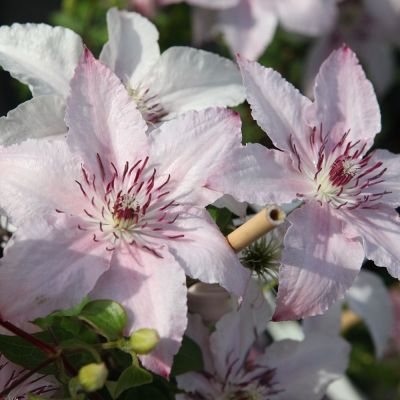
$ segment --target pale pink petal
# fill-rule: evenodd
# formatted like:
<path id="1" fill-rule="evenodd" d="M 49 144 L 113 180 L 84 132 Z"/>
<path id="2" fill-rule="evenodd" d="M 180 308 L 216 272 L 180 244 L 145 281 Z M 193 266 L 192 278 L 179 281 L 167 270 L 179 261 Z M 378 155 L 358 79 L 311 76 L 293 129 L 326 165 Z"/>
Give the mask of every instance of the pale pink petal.
<path id="1" fill-rule="evenodd" d="M 38 218 L 53 213 L 57 210 L 72 212 L 78 212 L 82 210 L 81 203 L 81 194 L 77 193 L 80 189 L 74 180 L 81 176 L 80 166 L 81 162 L 79 158 L 71 154 L 63 138 L 50 142 L 43 140 L 28 140 L 18 145 L 14 145 L 4 148 L 0 148 L 0 205 L 10 217 L 13 224 L 18 225 L 33 217 Z"/>
<path id="2" fill-rule="evenodd" d="M 221 392 L 213 385 L 209 378 L 202 374 L 194 372 L 190 372 L 185 374 L 184 374 L 177 377 L 177 383 L 179 388 L 189 393 L 194 393 L 199 394 L 203 396 L 207 399 L 216 399 L 220 396 Z M 182 397 L 176 397 L 176 399 L 188 400 L 192 400 L 194 398 L 189 395 L 179 395 Z"/>
<path id="3" fill-rule="evenodd" d="M 69 29 L 61 27 L 54 27 L 44 24 L 13 24 L 11 27 L 6 26 L 0 27 L 0 65 L 6 70 L 10 72 L 13 77 L 28 85 L 34 96 L 45 94 L 58 94 L 64 97 L 69 94 L 69 82 L 72 77 L 83 48 L 81 38 Z"/>
<path id="4" fill-rule="evenodd" d="M 361 61 L 365 66 L 368 75 L 373 83 L 378 95 L 382 95 L 389 89 L 395 79 L 396 65 L 395 54 L 393 45 L 386 40 L 375 36 L 373 32 L 371 32 L 371 37 L 369 37 L 365 40 L 358 40 L 357 42 L 349 41 L 350 45 L 353 46 L 359 56 Z"/>
<path id="5" fill-rule="evenodd" d="M 52 376 L 47 376 L 36 373 L 10 391 L 7 396 L 6 400 L 18 399 L 23 400 L 27 399 L 28 393 L 35 395 L 41 396 L 41 398 L 48 398 L 53 397 L 60 388 L 60 383 Z M 8 388 L 12 385 L 16 383 L 16 381 L 29 372 L 29 371 L 17 365 L 10 362 L 0 353 L 0 392 Z"/>
<path id="6" fill-rule="evenodd" d="M 218 35 L 217 23 L 218 19 L 218 12 L 209 9 L 203 8 L 193 8 L 191 13 L 192 27 L 192 41 L 195 46 L 198 47 L 207 42 L 212 40 L 214 37 Z"/>
<path id="7" fill-rule="evenodd" d="M 349 344 L 339 337 L 314 334 L 310 334 L 304 341 L 300 342 L 288 340 L 276 342 L 269 346 L 263 358 L 256 361 L 260 364 L 276 371 L 273 377 L 274 388 L 278 392 L 270 396 L 270 400 L 297 400 L 301 399 L 314 400 L 318 400 L 322 398 L 329 384 L 344 375 L 348 364 L 350 349 Z"/>
<path id="8" fill-rule="evenodd" d="M 346 217 L 354 233 L 355 230 L 363 239 L 365 254 L 367 258 L 374 261 L 377 266 L 382 266 L 387 268 L 390 274 L 396 278 L 400 278 L 400 267 L 399 263 L 400 257 L 400 248 L 399 244 L 400 238 L 400 218 L 397 212 L 392 208 L 379 205 L 378 209 L 360 209 L 352 210 L 351 213 L 347 213 Z"/>
<path id="9" fill-rule="evenodd" d="M 25 325 L 29 326 L 28 322 L 38 317 L 43 317 L 55 310 L 68 308 L 78 304 L 92 289 L 101 275 L 109 268 L 110 252 L 106 251 L 104 246 L 99 245 L 86 233 L 78 230 L 76 225 L 72 226 L 73 221 L 60 215 L 57 221 L 57 228 L 52 228 L 43 220 L 30 221 L 16 232 L 11 245 L 7 246 L 0 268 L 0 307 L 3 317 L 19 325 Z"/>
<path id="10" fill-rule="evenodd" d="M 337 13 L 337 0 L 279 0 L 276 1 L 277 13 L 284 28 L 289 31 L 310 36 L 316 36 L 330 31 L 336 21 Z"/>
<path id="11" fill-rule="evenodd" d="M 248 206 L 246 202 L 238 202 L 233 196 L 229 195 L 225 195 L 223 196 L 213 203 L 214 206 L 218 208 L 226 208 L 241 218 L 245 218 L 246 214 L 247 206 Z"/>
<path id="12" fill-rule="evenodd" d="M 160 55 L 158 43 L 159 34 L 156 28 L 149 20 L 134 12 L 119 11 L 115 8 L 111 8 L 107 13 L 107 21 L 109 40 L 104 46 L 99 59 L 112 70 L 125 84 L 129 83 L 131 87 L 136 87 L 140 82 L 151 67 L 158 59 Z"/>
<path id="13" fill-rule="evenodd" d="M 89 168 L 91 172 L 99 170 L 97 152 L 101 157 L 106 170 L 110 169 L 110 163 L 113 162 L 119 170 L 123 170 L 126 160 L 135 162 L 147 153 L 146 124 L 126 90 L 118 78 L 106 67 L 94 58 L 86 48 L 71 84 L 71 94 L 67 103 L 66 121 L 69 131 L 67 140 L 72 149 L 82 154 L 85 163 Z"/>
<path id="14" fill-rule="evenodd" d="M 184 202 L 204 206 L 212 203 L 221 197 L 222 193 L 215 190 L 208 179 L 214 174 L 222 174 L 230 168 L 233 162 L 234 149 L 241 146 L 241 123 L 238 114 L 226 109 L 208 109 L 203 111 L 186 113 L 173 120 L 165 122 L 157 129 L 151 132 L 149 139 L 151 144 L 150 159 L 155 163 L 154 167 L 159 171 L 171 175 L 171 182 L 176 182 L 174 192 L 170 194 L 180 203 Z"/>
<path id="15" fill-rule="evenodd" d="M 266 301 L 258 283 L 251 279 L 243 301 L 238 311 L 234 311 L 224 315 L 216 325 L 216 329 L 212 334 L 210 338 L 210 347 L 214 357 L 215 367 L 220 378 L 223 379 L 227 376 L 228 372 L 234 376 L 237 372 L 241 370 L 251 347 L 262 332 L 266 329 L 267 323 L 271 318 L 272 314 L 272 310 Z"/>
<path id="16" fill-rule="evenodd" d="M 194 6 L 209 8 L 222 9 L 233 7 L 237 5 L 241 0 L 186 0 L 187 3 Z"/>
<path id="17" fill-rule="evenodd" d="M 375 350 L 378 357 L 382 357 L 387 347 L 393 325 L 393 310 L 388 291 L 381 279 L 375 274 L 366 270 L 361 270 L 361 272 L 348 292 L 346 296 L 347 303 L 351 310 L 360 316 L 365 322 L 374 340 Z"/>
<path id="18" fill-rule="evenodd" d="M 185 334 L 197 344 L 201 349 L 204 367 L 204 371 L 210 373 L 214 373 L 215 371 L 213 364 L 213 360 L 212 355 L 210 351 L 209 340 L 210 332 L 209 328 L 205 326 L 200 315 L 196 314 L 192 314 L 188 313 L 188 325 Z"/>
<path id="19" fill-rule="evenodd" d="M 339 300 L 330 307 L 324 314 L 306 318 L 303 321 L 302 326 L 305 336 L 316 334 L 328 336 L 340 336 L 342 311 L 344 300 Z M 279 324 L 283 322 L 278 322 Z"/>
<path id="20" fill-rule="evenodd" d="M 143 82 L 150 90 L 147 96 L 156 96 L 162 106 L 169 116 L 191 110 L 198 110 L 210 107 L 235 106 L 244 101 L 245 96 L 240 74 L 236 65 L 230 60 L 206 51 L 185 47 L 171 47 L 163 53 L 156 64 L 149 71 Z"/>
<path id="21" fill-rule="evenodd" d="M 292 224 L 285 237 L 282 261 L 283 265 L 279 273 L 279 287 L 277 299 L 277 306 L 273 320 L 298 319 L 323 313 L 336 301 L 344 296 L 345 292 L 351 286 L 361 267 L 364 256 L 363 248 L 359 241 L 347 238 L 343 233 L 344 223 L 334 215 L 327 204 L 321 205 L 315 202 L 310 202 L 294 212 L 289 219 Z"/>
<path id="22" fill-rule="evenodd" d="M 275 150 L 270 150 L 259 144 L 247 144 L 246 146 L 238 149 L 234 152 L 234 162 L 232 166 L 222 173 L 218 173 L 210 179 L 211 186 L 217 190 L 227 194 L 230 194 L 239 201 L 244 201 L 264 206 L 269 203 L 285 203 L 290 202 L 297 197 L 297 193 L 308 193 L 312 188 L 307 180 L 294 169 L 292 161 L 288 154 Z"/>
<path id="23" fill-rule="evenodd" d="M 45 96 L 39 96 L 32 99 L 21 104 L 15 109 L 9 112 L 6 117 L 0 118 L 0 144 L 6 146 L 24 141 L 30 138 L 45 138 L 61 136 L 66 136 L 67 128 L 64 122 L 65 108 L 65 102 L 63 98 L 57 95 L 47 95 Z"/>
<path id="24" fill-rule="evenodd" d="M 145 367 L 165 377 L 169 375 L 173 359 L 179 348 L 187 325 L 186 286 L 185 276 L 181 268 L 173 258 L 165 251 L 161 252 L 163 258 L 159 258 L 147 252 L 122 248 L 115 251 L 111 263 L 111 269 L 103 275 L 90 295 L 93 298 L 105 298 L 120 302 L 125 308 L 128 314 L 129 321 L 126 331 L 126 335 L 140 328 L 151 328 L 157 330 L 161 339 L 157 347 L 148 355 L 140 357 Z"/>
<path id="25" fill-rule="evenodd" d="M 322 125 L 323 134 L 331 136 L 331 143 L 336 144 L 348 130 L 349 132 L 348 139 L 354 142 L 360 140 L 367 144 L 367 148 L 371 146 L 375 136 L 381 129 L 379 106 L 371 83 L 367 80 L 355 54 L 346 45 L 333 52 L 322 65 L 316 79 L 315 92 L 315 103 L 310 107 L 309 112 L 310 123 L 318 127 Z"/>
<path id="26" fill-rule="evenodd" d="M 307 162 L 309 155 L 307 136 L 308 138 L 309 128 L 305 125 L 304 114 L 306 108 L 311 105 L 310 100 L 305 97 L 289 83 L 277 72 L 269 68 L 266 68 L 257 63 L 238 57 L 238 62 L 241 69 L 243 80 L 247 94 L 247 99 L 250 104 L 252 111 L 252 115 L 262 129 L 266 132 L 273 142 L 275 146 L 284 151 L 293 152 L 293 139 L 303 162 Z"/>
<path id="27" fill-rule="evenodd" d="M 230 292 L 243 296 L 251 273 L 241 265 L 237 256 L 231 248 L 226 240 L 210 217 L 207 211 L 199 209 L 191 209 L 186 212 L 182 213 L 174 223 L 185 236 L 178 240 L 170 240 L 166 242 L 170 250 L 184 270 L 187 275 L 206 283 L 218 283 Z"/>
<path id="28" fill-rule="evenodd" d="M 221 11 L 219 15 L 218 29 L 223 32 L 224 37 L 232 53 L 236 54 L 238 53 L 249 59 L 254 60 L 261 56 L 264 51 L 271 41 L 275 32 L 278 20 L 273 7 L 266 7 L 257 1 L 240 1 L 237 6 Z"/>

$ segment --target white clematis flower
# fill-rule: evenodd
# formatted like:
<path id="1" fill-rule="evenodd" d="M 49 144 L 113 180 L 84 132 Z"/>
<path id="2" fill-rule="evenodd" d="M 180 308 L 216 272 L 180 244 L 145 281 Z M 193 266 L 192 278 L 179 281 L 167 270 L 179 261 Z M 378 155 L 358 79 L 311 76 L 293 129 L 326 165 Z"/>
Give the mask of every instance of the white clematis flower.
<path id="1" fill-rule="evenodd" d="M 161 55 L 158 43 L 158 31 L 150 21 L 136 13 L 113 9 L 108 10 L 107 19 L 109 38 L 100 55 L 100 60 L 114 71 L 127 88 L 147 122 L 152 124 L 190 110 L 198 110 L 216 106 L 234 106 L 244 101 L 244 92 L 238 70 L 232 61 L 208 52 L 187 47 L 171 47 Z M 0 118 L 0 145 L 8 145 L 21 142 L 29 138 L 37 138 L 65 134 L 67 130 L 64 122 L 65 100 L 69 93 L 69 84 L 84 47 L 81 38 L 68 28 L 54 27 L 44 24 L 14 24 L 0 28 L 0 65 L 15 78 L 28 85 L 33 95 L 33 99 L 21 105 L 9 113 L 7 117 Z"/>

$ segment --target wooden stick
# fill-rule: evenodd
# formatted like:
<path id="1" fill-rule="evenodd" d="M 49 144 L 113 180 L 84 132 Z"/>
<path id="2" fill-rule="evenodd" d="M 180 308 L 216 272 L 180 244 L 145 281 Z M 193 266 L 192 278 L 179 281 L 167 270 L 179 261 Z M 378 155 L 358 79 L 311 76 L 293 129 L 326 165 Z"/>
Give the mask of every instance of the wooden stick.
<path id="1" fill-rule="evenodd" d="M 284 222 L 286 218 L 286 213 L 281 208 L 276 205 L 272 205 L 265 208 L 258 213 L 226 237 L 227 241 L 235 252 L 239 252 L 258 239 Z"/>

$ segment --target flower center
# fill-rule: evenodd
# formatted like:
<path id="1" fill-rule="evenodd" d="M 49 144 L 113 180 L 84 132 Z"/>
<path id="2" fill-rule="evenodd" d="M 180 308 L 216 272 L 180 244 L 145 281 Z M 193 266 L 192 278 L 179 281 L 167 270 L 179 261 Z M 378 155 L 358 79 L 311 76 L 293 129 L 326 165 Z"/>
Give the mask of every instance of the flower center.
<path id="1" fill-rule="evenodd" d="M 170 194 L 171 183 L 169 175 L 158 174 L 156 169 L 147 167 L 148 158 L 131 163 L 127 161 L 121 172 L 112 162 L 107 169 L 98 153 L 97 155 L 99 178 L 94 174 L 90 175 L 82 165 L 82 182 L 76 181 L 80 189 L 86 203 L 81 215 L 81 222 L 76 226 L 81 230 L 91 232 L 94 242 L 105 242 L 107 250 L 112 251 L 118 246 L 124 245 L 141 247 L 157 256 L 161 257 L 156 249 L 160 244 L 159 240 L 179 239 L 185 236 L 178 231 L 174 223 L 179 217 L 179 213 L 175 210 L 178 205 Z"/>
<path id="2" fill-rule="evenodd" d="M 323 137 L 322 126 L 318 135 L 316 128 L 312 129 L 310 136 L 310 153 L 314 155 L 314 167 L 310 168 L 303 164 L 295 146 L 293 146 L 297 161 L 299 171 L 313 181 L 315 189 L 312 193 L 304 194 L 297 194 L 301 197 L 307 197 L 314 198 L 321 202 L 325 202 L 338 209 L 344 207 L 348 209 L 365 208 L 376 208 L 378 201 L 390 191 L 374 191 L 374 186 L 384 182 L 383 176 L 386 171 L 381 161 L 372 162 L 372 154 L 365 155 L 366 144 L 360 141 L 352 142 L 348 140 L 349 131 L 343 134 L 342 138 L 334 145 L 330 146 L 327 136 Z"/>
<path id="3" fill-rule="evenodd" d="M 154 124 L 158 122 L 167 115 L 167 111 L 163 107 L 160 102 L 157 95 L 151 94 L 149 89 L 140 86 L 136 89 L 128 87 L 128 92 L 135 102 L 138 108 L 146 122 Z"/>

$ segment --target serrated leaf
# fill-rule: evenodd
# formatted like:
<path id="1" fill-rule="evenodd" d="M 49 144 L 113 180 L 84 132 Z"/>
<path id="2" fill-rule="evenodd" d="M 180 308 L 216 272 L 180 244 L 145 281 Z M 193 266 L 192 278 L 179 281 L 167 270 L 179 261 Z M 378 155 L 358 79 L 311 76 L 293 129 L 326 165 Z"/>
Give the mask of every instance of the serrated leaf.
<path id="1" fill-rule="evenodd" d="M 96 300 L 88 303 L 82 310 L 78 318 L 86 322 L 96 329 L 98 333 L 110 340 L 115 340 L 120 337 L 127 322 L 127 316 L 125 310 L 119 303 L 109 300 Z"/>
<path id="2" fill-rule="evenodd" d="M 192 340 L 188 337 L 184 336 L 179 352 L 175 355 L 174 362 L 172 368 L 171 375 L 176 376 L 187 372 L 194 371 L 204 371 L 204 366 L 202 354 L 200 347 Z"/>
<path id="3" fill-rule="evenodd" d="M 152 374 L 140 367 L 132 365 L 123 371 L 118 380 L 115 389 L 114 394 L 114 398 L 118 398 L 123 392 L 129 389 L 140 386 L 146 384 L 151 383 L 153 379 Z"/>

